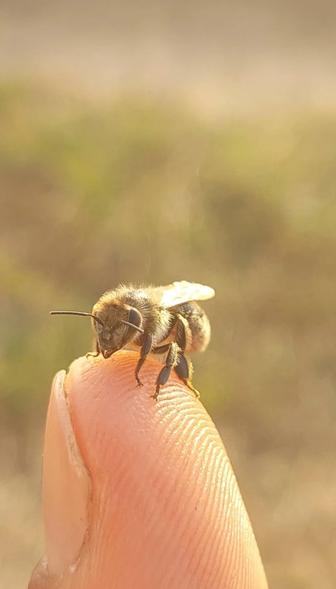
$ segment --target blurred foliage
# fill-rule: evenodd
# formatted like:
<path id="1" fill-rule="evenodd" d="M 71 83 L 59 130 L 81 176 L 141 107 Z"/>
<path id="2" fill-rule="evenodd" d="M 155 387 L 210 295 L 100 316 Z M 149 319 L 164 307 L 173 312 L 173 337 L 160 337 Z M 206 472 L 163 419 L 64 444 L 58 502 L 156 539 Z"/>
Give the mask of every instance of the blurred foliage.
<path id="1" fill-rule="evenodd" d="M 196 359 L 198 384 L 216 405 L 222 405 L 224 398 L 243 388 L 251 400 L 267 394 L 270 387 L 290 396 L 297 384 L 298 354 L 305 368 L 304 380 L 320 376 L 334 380 L 333 337 L 336 304 L 332 286 L 335 269 L 336 232 L 335 165 L 336 119 L 326 115 L 289 120 L 224 120 L 216 125 L 198 121 L 173 104 L 148 103 L 135 97 L 121 99 L 102 110 L 21 86 L 7 85 L 0 88 L 1 271 L 2 349 L 0 388 L 4 411 L 34 411 L 46 394 L 50 378 L 56 368 L 68 364 L 72 357 L 85 352 L 91 345 L 90 326 L 79 319 L 48 318 L 47 311 L 52 308 L 89 309 L 101 293 L 122 281 L 164 283 L 183 278 L 209 283 L 217 288 L 217 299 L 207 305 L 214 324 L 213 343 L 207 355 Z M 324 346 L 322 360 L 319 344 Z"/>
<path id="2" fill-rule="evenodd" d="M 6 84 L 0 87 L 0 266 L 1 334 L 0 387 L 1 421 L 10 420 L 20 440 L 20 458 L 26 429 L 41 428 L 52 374 L 92 347 L 91 325 L 85 319 L 48 317 L 49 309 L 89 310 L 102 292 L 123 282 L 165 284 L 177 279 L 196 280 L 216 287 L 217 297 L 205 304 L 213 324 L 213 338 L 208 352 L 195 358 L 195 383 L 219 425 L 225 423 L 227 444 L 236 435 L 231 451 L 241 468 L 241 482 L 250 499 L 251 510 L 262 521 L 261 497 L 268 505 L 268 513 L 272 513 L 272 535 L 264 522 L 256 525 L 266 561 L 287 562 L 286 547 L 299 545 L 308 529 L 315 542 L 305 546 L 306 555 L 320 553 L 322 565 L 298 569 L 294 555 L 290 582 L 276 567 L 272 569 L 280 587 L 308 587 L 306 580 L 310 574 L 311 587 L 317 586 L 319 566 L 328 567 L 334 540 L 325 542 L 331 535 L 330 500 L 319 504 L 318 497 L 328 485 L 332 450 L 335 444 L 335 347 L 336 309 L 335 286 L 336 260 L 336 114 L 305 113 L 285 118 L 224 119 L 214 122 L 203 121 L 177 105 L 133 96 L 123 97 L 103 108 L 66 97 L 56 96 L 46 90 Z M 303 483 L 285 491 L 294 470 Z M 302 504 L 302 485 L 310 500 Z M 322 486 L 313 489 L 317 477 Z M 313 466 L 307 461 L 317 457 Z"/>

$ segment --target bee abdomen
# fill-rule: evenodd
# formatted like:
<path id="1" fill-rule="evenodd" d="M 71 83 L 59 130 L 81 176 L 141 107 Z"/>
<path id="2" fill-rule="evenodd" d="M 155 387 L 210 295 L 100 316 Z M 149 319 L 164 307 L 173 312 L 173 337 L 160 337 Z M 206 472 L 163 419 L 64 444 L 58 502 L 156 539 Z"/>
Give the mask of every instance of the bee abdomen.
<path id="1" fill-rule="evenodd" d="M 198 303 L 194 302 L 189 302 L 175 307 L 174 310 L 184 317 L 188 322 L 191 337 L 188 345 L 186 351 L 204 351 L 207 347 L 210 341 L 211 331 L 210 323 L 207 316 Z"/>

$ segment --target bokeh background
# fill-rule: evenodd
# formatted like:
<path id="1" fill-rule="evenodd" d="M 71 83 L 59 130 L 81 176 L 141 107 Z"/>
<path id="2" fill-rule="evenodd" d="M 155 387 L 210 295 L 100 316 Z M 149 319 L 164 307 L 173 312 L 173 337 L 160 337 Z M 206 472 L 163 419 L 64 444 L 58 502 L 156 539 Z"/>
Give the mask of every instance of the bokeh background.
<path id="1" fill-rule="evenodd" d="M 25 588 L 31 569 L 43 552 L 40 498 L 42 437 L 52 374 L 91 348 L 91 325 L 85 319 L 48 317 L 52 308 L 90 309 L 101 293 L 123 281 L 165 284 L 177 279 L 195 280 L 216 287 L 217 297 L 206 305 L 213 324 L 213 337 L 209 351 L 195 359 L 195 383 L 227 446 L 257 537 L 271 589 L 333 589 L 336 581 L 335 358 L 336 301 L 336 154 L 335 3 L 304 1 L 208 2 L 116 1 L 2 1 L 0 9 L 0 431 L 0 586 L 7 589 Z"/>

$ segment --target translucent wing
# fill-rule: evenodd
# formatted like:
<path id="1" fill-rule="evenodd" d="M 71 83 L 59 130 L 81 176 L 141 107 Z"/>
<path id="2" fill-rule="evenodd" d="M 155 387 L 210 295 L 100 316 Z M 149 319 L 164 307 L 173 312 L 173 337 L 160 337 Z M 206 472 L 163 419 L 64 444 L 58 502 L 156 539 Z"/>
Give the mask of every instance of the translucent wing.
<path id="1" fill-rule="evenodd" d="M 208 286 L 200 284 L 188 282 L 189 281 L 176 281 L 169 285 L 158 287 L 152 289 L 152 294 L 157 303 L 166 308 L 168 308 L 191 301 L 197 301 L 209 299 L 214 297 L 215 293 L 214 289 Z"/>

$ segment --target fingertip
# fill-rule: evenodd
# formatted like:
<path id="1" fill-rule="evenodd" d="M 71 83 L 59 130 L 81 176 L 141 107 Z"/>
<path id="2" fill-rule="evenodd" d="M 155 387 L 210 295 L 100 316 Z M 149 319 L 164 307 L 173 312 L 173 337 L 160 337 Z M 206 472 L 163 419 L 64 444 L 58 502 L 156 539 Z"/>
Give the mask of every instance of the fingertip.
<path id="1" fill-rule="evenodd" d="M 72 363 L 67 374 L 63 372 L 56 376 L 51 397 L 47 421 L 43 487 L 47 543 L 47 565 L 42 563 L 35 572 L 32 589 L 46 589 L 61 570 L 64 578 L 59 587 L 68 587 L 65 580 L 71 577 L 70 586 L 74 589 L 108 589 L 112 586 L 127 589 L 198 587 L 238 589 L 266 589 L 266 582 L 254 536 L 229 462 L 219 435 L 211 419 L 193 393 L 173 374 L 166 385 L 162 387 L 157 402 L 152 397 L 161 363 L 150 356 L 140 375 L 144 385 L 138 388 L 135 378 L 135 367 L 139 355 L 131 351 L 121 351 L 108 359 L 88 357 L 79 358 Z"/>
<path id="2" fill-rule="evenodd" d="M 222 586 L 243 589 L 266 589 L 266 581 L 257 546 L 236 481 L 220 437 L 211 419 L 193 393 L 173 374 L 166 385 L 162 387 L 157 402 L 152 398 L 158 373 L 162 365 L 156 359 L 148 358 L 140 376 L 145 386 L 137 387 L 134 374 L 138 356 L 135 352 L 121 351 L 108 360 L 100 358 L 80 359 L 72 363 L 67 380 L 70 393 L 70 404 L 74 430 L 83 456 L 93 479 L 95 494 L 111 522 L 108 530 L 100 530 L 96 541 L 102 545 L 101 552 L 105 550 L 106 537 L 118 537 L 115 555 L 110 558 L 121 587 L 138 586 L 181 587 L 191 582 L 212 589 Z M 133 564 L 136 575 L 128 572 L 126 563 Z M 157 584 L 148 584 L 155 578 Z"/>

